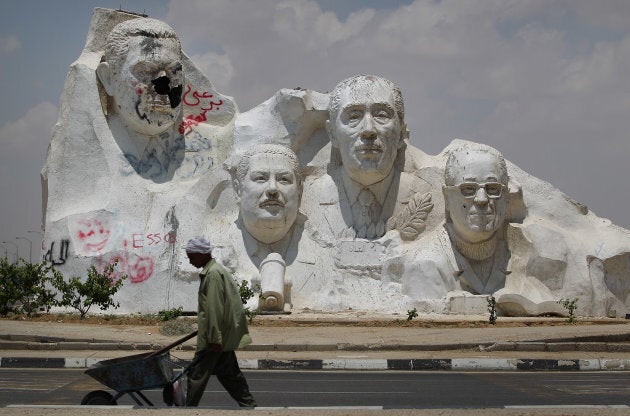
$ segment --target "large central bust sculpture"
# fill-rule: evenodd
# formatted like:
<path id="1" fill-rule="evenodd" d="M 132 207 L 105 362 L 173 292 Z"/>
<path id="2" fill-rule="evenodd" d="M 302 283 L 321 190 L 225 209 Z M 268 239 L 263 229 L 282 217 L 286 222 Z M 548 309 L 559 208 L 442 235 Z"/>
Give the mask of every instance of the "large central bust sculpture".
<path id="1" fill-rule="evenodd" d="M 131 277 L 118 296 L 123 312 L 152 312 L 179 306 L 192 311 L 197 287 L 196 271 L 188 265 L 181 242 L 201 233 L 213 242 L 213 256 L 260 293 L 249 305 L 269 314 L 303 309 L 328 311 L 359 310 L 403 313 L 412 307 L 426 313 L 486 313 L 486 298 L 493 296 L 500 314 L 515 315 L 564 314 L 558 299 L 579 297 L 578 315 L 622 316 L 630 311 L 630 233 L 597 216 L 547 183 L 529 175 L 505 159 L 498 150 L 470 141 L 456 140 L 434 157 L 409 144 L 402 92 L 392 81 L 373 75 L 358 75 L 339 82 L 329 95 L 303 89 L 283 90 L 247 113 L 239 113 L 230 97 L 220 94 L 181 49 L 177 35 L 166 23 L 120 11 L 95 9 L 84 52 L 71 67 L 44 169 L 45 255 L 65 276 L 82 275 L 90 264 L 102 270 L 107 263 L 118 261 L 118 273 Z"/>
<path id="2" fill-rule="evenodd" d="M 404 167 L 407 129 L 404 120 L 404 105 L 400 89 L 390 81 L 380 77 L 362 75 L 343 80 L 330 93 L 329 118 L 326 125 L 332 146 L 329 173 L 306 184 L 305 197 L 309 199 L 305 207 L 310 222 L 325 228 L 316 230 L 331 242 L 341 238 L 375 239 L 382 237 L 388 229 L 404 229 L 404 237 L 414 239 L 425 227 L 424 221 L 433 207 L 431 203 L 431 188 L 427 182 L 413 174 L 403 171 Z M 415 212 L 403 211 L 413 199 L 422 201 Z M 416 216 L 417 221 L 405 221 L 405 214 L 410 218 Z"/>

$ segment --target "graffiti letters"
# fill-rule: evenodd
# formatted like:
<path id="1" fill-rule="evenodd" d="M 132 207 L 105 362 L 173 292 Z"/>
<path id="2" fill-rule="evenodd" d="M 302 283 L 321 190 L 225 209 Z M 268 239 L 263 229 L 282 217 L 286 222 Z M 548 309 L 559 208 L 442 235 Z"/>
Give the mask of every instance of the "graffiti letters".
<path id="1" fill-rule="evenodd" d="M 150 246 L 157 245 L 163 242 L 169 244 L 176 243 L 176 232 L 169 232 L 165 234 L 158 233 L 142 234 L 132 234 L 132 248 L 141 248 Z"/>
<path id="2" fill-rule="evenodd" d="M 196 91 L 192 91 L 192 99 L 189 95 L 191 92 L 191 86 L 187 85 L 186 90 L 183 96 L 183 103 L 190 107 L 198 107 L 199 112 L 195 115 L 192 114 L 185 117 L 184 118 L 178 130 L 180 134 L 184 134 L 192 130 L 192 127 L 198 125 L 203 122 L 207 121 L 206 113 L 213 110 L 218 110 L 223 103 L 223 100 L 216 101 L 212 101 L 213 95 L 207 92 L 200 93 Z"/>
<path id="3" fill-rule="evenodd" d="M 44 254 L 44 260 L 49 262 L 54 265 L 64 265 L 68 256 L 69 240 L 63 238 L 59 247 L 58 257 L 56 259 L 54 253 L 55 241 L 51 242 L 49 250 Z"/>

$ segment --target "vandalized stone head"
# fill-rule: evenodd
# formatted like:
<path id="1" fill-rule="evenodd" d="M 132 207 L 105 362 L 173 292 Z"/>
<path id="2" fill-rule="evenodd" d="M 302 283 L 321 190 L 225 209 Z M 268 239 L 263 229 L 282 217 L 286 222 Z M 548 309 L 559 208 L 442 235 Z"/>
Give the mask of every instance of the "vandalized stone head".
<path id="1" fill-rule="evenodd" d="M 257 240 L 267 244 L 277 242 L 285 236 L 292 226 L 297 218 L 301 189 L 301 179 L 298 159 L 294 152 L 285 146 L 274 144 L 263 144 L 251 147 L 240 155 L 234 181 L 234 187 L 239 201 L 241 218 L 246 229 Z"/>
<path id="2" fill-rule="evenodd" d="M 444 192 L 447 222 L 450 222 L 457 238 L 467 243 L 478 243 L 491 239 L 504 224 L 508 197 L 508 177 L 506 164 L 502 155 L 493 148 L 483 145 L 476 145 L 475 147 L 467 146 L 457 148 L 450 152 L 445 168 L 443 194 Z"/>
<path id="3" fill-rule="evenodd" d="M 340 82 L 330 94 L 329 117 L 327 128 L 332 145 L 339 150 L 344 171 L 352 180 L 366 186 L 379 182 L 388 176 L 394 165 L 398 152 L 405 144 L 406 127 L 404 121 L 404 106 L 400 89 L 391 81 L 377 76 L 359 75 Z"/>
<path id="4" fill-rule="evenodd" d="M 97 74 L 106 92 L 111 98 L 111 110 L 119 115 L 127 128 L 144 135 L 156 135 L 168 129 L 177 121 L 182 109 L 181 102 L 184 79 L 181 47 L 178 37 L 171 27 L 161 21 L 146 18 L 130 19 L 115 26 L 107 37 L 106 48 L 102 61 L 97 68 Z"/>

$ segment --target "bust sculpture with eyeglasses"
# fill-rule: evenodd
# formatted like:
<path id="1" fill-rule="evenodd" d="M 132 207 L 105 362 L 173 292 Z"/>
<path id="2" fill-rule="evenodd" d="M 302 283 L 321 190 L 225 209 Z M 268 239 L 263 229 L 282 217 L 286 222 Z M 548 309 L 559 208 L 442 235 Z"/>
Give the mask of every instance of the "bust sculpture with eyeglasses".
<path id="1" fill-rule="evenodd" d="M 511 222 L 509 205 L 514 202 L 511 194 L 520 195 L 520 185 L 510 182 L 505 160 L 497 150 L 485 145 L 463 141 L 449 150 L 444 172 L 443 190 L 445 211 L 444 227 L 425 238 L 417 251 L 412 256 L 403 258 L 402 290 L 410 299 L 410 305 L 425 310 L 456 313 L 448 300 L 476 295 L 491 295 L 496 297 L 499 313 L 520 316 L 544 314 L 563 314 L 549 288 L 531 276 L 528 269 L 530 249 L 534 243 L 527 243 L 521 236 L 523 231 L 519 224 Z M 434 300 L 441 297 L 447 301 L 439 303 Z"/>
<path id="2" fill-rule="evenodd" d="M 508 177 L 506 165 L 503 157 L 491 148 L 481 147 L 477 149 L 455 149 L 450 153 L 445 168 L 443 193 L 445 201 L 446 219 L 450 236 L 460 246 L 482 243 L 494 245 L 491 241 L 496 239 L 504 223 L 507 204 L 507 191 Z"/>

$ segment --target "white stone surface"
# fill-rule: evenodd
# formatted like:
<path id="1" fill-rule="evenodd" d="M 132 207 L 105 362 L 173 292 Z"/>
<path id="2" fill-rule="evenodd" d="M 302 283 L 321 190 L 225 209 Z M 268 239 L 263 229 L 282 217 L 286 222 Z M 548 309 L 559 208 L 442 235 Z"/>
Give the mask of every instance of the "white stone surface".
<path id="1" fill-rule="evenodd" d="M 116 122 L 116 109 L 108 105 L 109 99 L 95 73 L 103 55 L 108 34 L 117 24 L 130 19 L 142 19 L 135 15 L 99 8 L 94 11 L 85 48 L 80 57 L 71 65 L 61 99 L 59 119 L 53 131 L 45 165 L 42 171 L 46 258 L 54 263 L 67 276 L 84 276 L 89 264 L 101 269 L 111 261 L 118 258 L 120 274 L 127 274 L 129 279 L 118 296 L 122 312 L 139 311 L 154 311 L 180 306 L 187 310 L 195 310 L 196 275 L 177 273 L 185 257 L 180 243 L 194 234 L 197 206 L 205 204 L 204 188 L 194 188 L 209 173 L 220 168 L 231 145 L 236 107 L 231 98 L 218 93 L 207 79 L 184 54 L 176 49 L 185 78 L 177 120 L 163 127 L 158 136 L 167 138 L 157 144 L 183 144 L 174 153 L 168 169 L 163 172 L 136 170 L 129 152 L 136 148 L 136 154 L 150 154 L 156 141 Z M 189 198 L 193 191 L 197 198 Z"/>
<path id="2" fill-rule="evenodd" d="M 333 107 L 329 115 L 329 95 L 303 89 L 283 89 L 255 108 L 240 115 L 232 99 L 218 93 L 182 52 L 181 59 L 184 82 L 178 120 L 157 133 L 165 142 L 146 139 L 156 132 L 129 130 L 133 123 L 117 122 L 116 93 L 112 99 L 97 81 L 96 70 L 103 55 L 106 35 L 117 23 L 137 16 L 96 8 L 83 54 L 70 68 L 43 175 L 47 257 L 66 275 L 84 275 L 87 265 L 102 267 L 113 259 L 120 261 L 120 273 L 131 277 L 118 296 L 122 312 L 151 311 L 180 306 L 187 310 L 196 309 L 197 272 L 187 262 L 180 242 L 202 233 L 216 245 L 213 255 L 240 279 L 264 286 L 261 290 L 283 296 L 283 309 L 358 310 L 404 313 L 413 307 L 422 313 L 487 313 L 486 296 L 494 295 L 500 312 L 509 315 L 567 314 L 557 302 L 561 298 L 578 298 L 577 316 L 624 316 L 630 310 L 630 233 L 599 217 L 546 182 L 528 174 L 506 160 L 505 167 L 495 171 L 496 151 L 471 141 L 455 140 L 437 156 L 427 155 L 408 143 L 402 98 L 392 82 L 373 76 L 352 77 L 333 89 Z M 262 181 L 249 176 L 247 184 L 235 174 L 242 155 L 262 142 L 289 146 L 301 164 L 300 176 L 283 157 L 254 157 L 255 171 L 267 175 Z M 160 155 L 166 141 L 177 156 L 160 175 L 134 162 Z M 271 255 L 284 261 L 282 294 L 279 269 L 267 274 L 263 261 Z M 458 148 L 471 156 L 458 158 L 447 185 L 444 174 L 447 159 Z M 289 169 L 299 180 L 282 189 L 276 181 Z M 277 200 L 272 210 L 263 203 L 272 193 Z M 252 299 L 249 306 L 256 307 L 259 299 Z"/>

